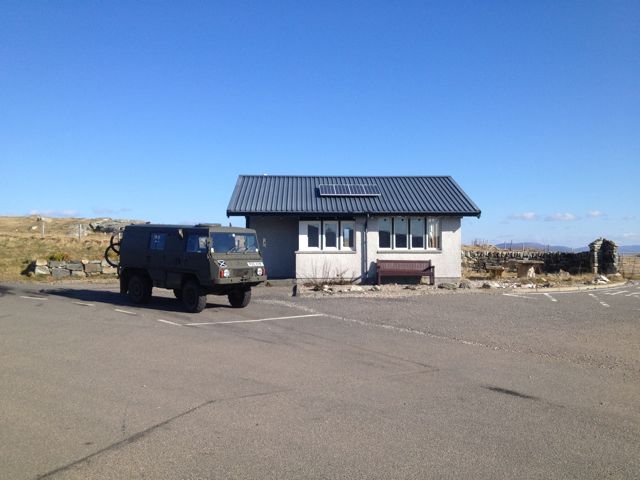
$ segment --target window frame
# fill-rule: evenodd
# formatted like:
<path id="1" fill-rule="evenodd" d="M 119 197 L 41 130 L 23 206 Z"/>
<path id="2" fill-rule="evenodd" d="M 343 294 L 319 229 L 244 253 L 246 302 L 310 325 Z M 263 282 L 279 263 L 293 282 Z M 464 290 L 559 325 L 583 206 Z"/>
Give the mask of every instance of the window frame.
<path id="1" fill-rule="evenodd" d="M 340 237 L 339 220 L 326 220 L 322 222 L 322 229 L 321 242 L 323 251 L 335 251 L 339 250 L 340 242 Z M 327 234 L 326 234 L 328 226 L 334 226 L 335 242 L 335 246 L 328 246 L 327 243 Z"/>
<path id="2" fill-rule="evenodd" d="M 342 251 L 356 251 L 356 226 L 354 220 L 344 220 L 339 222 L 339 249 Z M 344 241 L 345 235 L 344 237 L 345 226 L 350 226 L 351 235 L 350 235 L 352 246 L 345 245 Z"/>
<path id="3" fill-rule="evenodd" d="M 149 243 L 148 248 L 151 251 L 164 251 L 166 247 L 167 233 L 165 232 L 151 232 L 149 239 Z"/>
<path id="4" fill-rule="evenodd" d="M 303 252 L 356 252 L 357 248 L 356 243 L 356 221 L 353 219 L 344 220 L 338 219 L 329 219 L 325 220 L 299 220 L 299 238 L 298 251 Z M 309 247 L 308 226 L 314 226 L 319 229 L 319 240 L 318 247 Z M 327 225 L 333 226 L 335 231 L 336 239 L 336 246 L 327 246 L 326 235 Z M 344 246 L 344 233 L 343 228 L 350 227 L 353 234 L 353 247 Z"/>
<path id="5" fill-rule="evenodd" d="M 442 252 L 442 218 L 430 216 L 395 216 L 393 217 L 378 217 L 378 250 L 386 252 L 394 251 L 403 252 Z M 397 236 L 405 234 L 405 232 L 397 232 L 397 226 L 402 219 L 406 224 L 407 247 L 397 247 Z M 389 230 L 380 228 L 384 225 L 384 221 L 391 221 L 388 225 L 390 229 L 390 246 L 381 246 L 381 232 Z M 413 236 L 422 238 L 422 247 L 413 247 Z M 419 235 L 414 234 L 414 226 L 418 223 L 423 224 Z M 435 226 L 435 235 L 431 238 L 430 229 L 431 224 Z M 415 221 L 420 219 L 420 222 Z"/>

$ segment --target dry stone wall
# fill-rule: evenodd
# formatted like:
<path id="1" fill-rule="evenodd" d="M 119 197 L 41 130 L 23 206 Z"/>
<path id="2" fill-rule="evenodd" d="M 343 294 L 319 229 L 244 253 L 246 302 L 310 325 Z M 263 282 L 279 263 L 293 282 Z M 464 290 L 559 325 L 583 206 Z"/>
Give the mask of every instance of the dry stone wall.
<path id="1" fill-rule="evenodd" d="M 601 238 L 589 244 L 590 251 L 573 253 L 569 252 L 513 251 L 462 251 L 462 266 L 476 271 L 486 271 L 489 266 L 501 266 L 507 268 L 512 267 L 515 262 L 525 260 L 542 261 L 541 270 L 546 273 L 556 273 L 563 271 L 573 274 L 583 274 L 587 273 L 602 274 L 616 274 L 619 270 L 619 258 L 617 246 L 614 242 Z"/>
<path id="2" fill-rule="evenodd" d="M 111 266 L 104 260 L 91 260 L 65 261 L 43 260 L 39 259 L 32 263 L 29 272 L 37 276 L 51 276 L 56 279 L 60 279 L 72 277 L 86 277 L 102 275 L 113 275 L 117 274 L 117 269 Z"/>

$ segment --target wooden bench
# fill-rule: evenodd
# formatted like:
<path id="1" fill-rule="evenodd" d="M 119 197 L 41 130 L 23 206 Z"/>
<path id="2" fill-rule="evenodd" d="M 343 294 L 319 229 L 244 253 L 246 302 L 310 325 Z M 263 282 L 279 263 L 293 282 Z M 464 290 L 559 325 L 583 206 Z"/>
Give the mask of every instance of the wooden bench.
<path id="1" fill-rule="evenodd" d="M 435 284 L 435 267 L 431 265 L 431 260 L 376 260 L 377 280 L 377 284 L 380 284 L 382 277 L 396 276 L 413 277 L 429 277 L 431 286 Z"/>

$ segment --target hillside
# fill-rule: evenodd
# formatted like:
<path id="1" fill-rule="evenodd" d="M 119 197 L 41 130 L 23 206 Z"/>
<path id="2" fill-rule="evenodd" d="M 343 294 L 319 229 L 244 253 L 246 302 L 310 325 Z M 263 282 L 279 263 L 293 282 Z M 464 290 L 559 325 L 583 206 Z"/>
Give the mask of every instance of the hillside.
<path id="1" fill-rule="evenodd" d="M 108 245 L 111 234 L 94 232 L 88 224 L 108 220 L 103 218 L 90 219 L 80 218 L 46 218 L 41 222 L 36 215 L 28 217 L 0 217 L 0 281 L 14 281 L 28 279 L 22 273 L 30 262 L 38 258 L 48 258 L 54 256 L 65 256 L 72 259 L 101 259 L 104 251 Z"/>

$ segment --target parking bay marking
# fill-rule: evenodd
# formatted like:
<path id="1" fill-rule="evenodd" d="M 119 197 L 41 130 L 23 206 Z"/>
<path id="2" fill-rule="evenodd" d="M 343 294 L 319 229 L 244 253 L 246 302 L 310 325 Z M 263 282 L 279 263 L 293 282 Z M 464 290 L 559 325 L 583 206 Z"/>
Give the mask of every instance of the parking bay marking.
<path id="1" fill-rule="evenodd" d="M 556 301 L 558 300 L 553 297 L 548 293 L 544 293 L 545 296 L 549 298 L 552 302 L 558 302 Z"/>
<path id="2" fill-rule="evenodd" d="M 186 326 L 192 326 L 215 325 L 229 324 L 250 323 L 257 323 L 267 321 L 294 319 L 315 317 L 324 316 L 324 314 L 308 314 L 304 315 L 300 315 L 279 317 L 275 317 L 262 319 L 242 320 L 227 321 L 215 322 L 208 322 L 190 323 L 184 325 Z"/>
<path id="3" fill-rule="evenodd" d="M 609 295 L 613 296 L 625 293 L 629 293 L 628 292 L 627 290 L 621 290 L 623 291 L 619 291 L 612 293 L 608 292 L 604 294 Z"/>
<path id="4" fill-rule="evenodd" d="M 114 309 L 114 311 L 121 313 L 123 313 L 129 315 L 137 315 L 137 313 L 124 310 L 120 309 Z"/>
<path id="5" fill-rule="evenodd" d="M 29 296 L 24 295 L 20 297 L 20 298 L 36 300 L 47 300 L 47 297 L 43 297 Z"/>
<path id="6" fill-rule="evenodd" d="M 530 296 L 520 295 L 504 293 L 503 296 L 515 297 L 516 298 L 534 299 L 536 298 L 532 296 Z"/>
<path id="7" fill-rule="evenodd" d="M 175 322 L 174 322 L 162 319 L 157 319 L 158 322 L 160 322 L 176 326 L 181 326 L 183 325 Z"/>
<path id="8" fill-rule="evenodd" d="M 595 294 L 589 293 L 588 295 L 595 299 L 595 300 L 599 301 L 600 304 L 604 307 L 609 307 L 610 305 L 604 302 L 599 300 L 599 299 Z"/>

